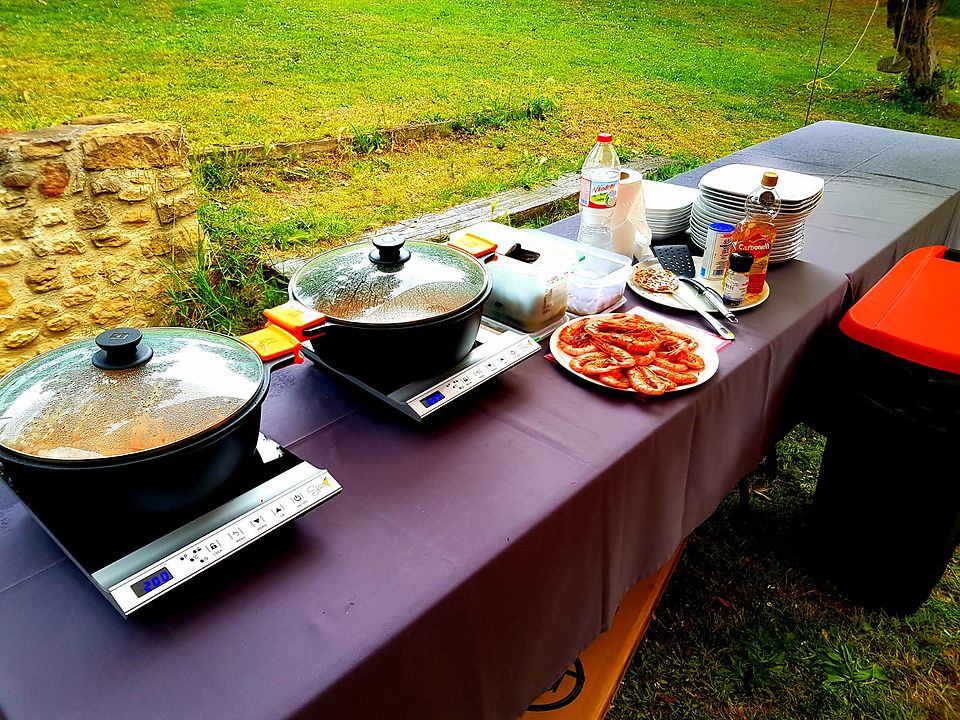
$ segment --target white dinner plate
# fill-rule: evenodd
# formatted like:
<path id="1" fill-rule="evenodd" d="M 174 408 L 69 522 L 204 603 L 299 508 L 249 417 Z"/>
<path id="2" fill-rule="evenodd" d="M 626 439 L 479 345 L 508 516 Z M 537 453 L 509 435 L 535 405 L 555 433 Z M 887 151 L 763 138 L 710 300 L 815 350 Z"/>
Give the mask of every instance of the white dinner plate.
<path id="1" fill-rule="evenodd" d="M 770 263 L 775 264 L 783 263 L 798 257 L 804 248 L 805 244 L 804 234 L 802 232 L 789 242 L 779 238 L 770 255 Z M 699 232 L 691 226 L 690 237 L 694 244 L 701 249 L 705 249 L 706 239 L 706 235 L 705 231 Z"/>
<path id="2" fill-rule="evenodd" d="M 699 192 L 701 198 L 720 203 L 742 207 L 746 199 L 746 196 L 735 195 L 716 191 L 706 188 L 700 188 Z M 786 202 L 781 199 L 781 210 L 790 213 L 794 213 L 805 212 L 817 205 L 822 197 L 822 192 L 821 192 L 801 202 Z"/>
<path id="3" fill-rule="evenodd" d="M 648 260 L 634 265 L 627 281 L 628 286 L 643 299 L 673 309 L 692 312 L 696 311 L 675 298 L 674 294 L 650 292 L 635 282 L 634 275 L 638 268 L 655 267 L 661 267 L 657 260 Z M 719 315 L 719 311 L 710 304 L 691 288 L 681 283 L 678 289 L 682 294 L 683 299 L 708 312 Z M 763 291 L 758 298 L 729 309 L 735 313 L 752 308 L 764 302 L 770 295 L 769 284 L 765 281 Z M 706 285 L 715 289 L 718 293 L 722 290 L 720 281 L 705 280 L 699 277 L 699 272 L 702 261 L 702 257 L 694 256 L 693 260 L 697 273 L 697 278 Z"/>
<path id="4" fill-rule="evenodd" d="M 719 221 L 735 223 L 743 219 L 746 214 L 743 210 L 737 211 L 723 209 L 708 205 L 696 204 L 692 210 L 691 219 L 696 219 L 706 224 Z M 779 228 L 795 228 L 803 225 L 807 216 L 784 216 L 778 215 L 774 220 L 774 224 Z"/>
<path id="5" fill-rule="evenodd" d="M 703 176 L 699 183 L 700 187 L 745 197 L 758 187 L 763 173 L 769 170 L 775 170 L 778 174 L 777 191 L 782 200 L 789 203 L 801 203 L 823 192 L 824 180 L 818 177 L 774 168 L 740 164 L 730 164 L 710 171 Z"/>
<path id="6" fill-rule="evenodd" d="M 600 387 L 615 391 L 630 393 L 644 397 L 656 397 L 645 395 L 631 388 L 617 388 L 608 386 L 591 377 L 577 372 L 568 366 L 573 358 L 559 349 L 557 340 L 561 330 L 569 325 L 582 319 L 577 318 L 562 325 L 554 331 L 550 338 L 549 345 L 551 353 L 561 367 L 575 376 Z M 675 389 L 666 391 L 666 395 L 694 388 L 709 380 L 716 372 L 719 366 L 719 358 L 717 352 L 702 341 L 695 352 L 704 360 L 705 366 L 703 370 L 699 371 L 697 382 L 686 385 L 679 385 Z M 668 327 L 692 336 L 697 337 L 698 330 L 665 318 L 657 321 Z M 607 313 L 590 316 L 586 316 L 592 319 L 607 319 L 612 318 L 623 313 Z"/>
<path id="7" fill-rule="evenodd" d="M 689 206 L 697 196 L 697 189 L 668 183 L 657 182 L 644 179 L 642 183 L 642 189 L 645 207 L 647 210 L 671 212 L 678 211 Z"/>

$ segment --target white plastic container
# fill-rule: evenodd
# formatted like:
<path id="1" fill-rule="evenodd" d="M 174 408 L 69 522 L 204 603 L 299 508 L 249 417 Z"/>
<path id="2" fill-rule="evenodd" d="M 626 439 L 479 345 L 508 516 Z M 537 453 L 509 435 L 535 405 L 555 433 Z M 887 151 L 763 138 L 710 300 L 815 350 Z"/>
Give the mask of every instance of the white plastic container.
<path id="1" fill-rule="evenodd" d="M 533 332 L 541 329 L 563 316 L 567 309 L 568 287 L 572 269 L 577 264 L 578 256 L 572 249 L 556 244 L 534 232 L 512 228 L 498 223 L 488 222 L 479 224 L 451 234 L 451 242 L 469 234 L 497 244 L 496 258 L 485 263 L 492 282 L 492 291 L 484 307 L 484 315 L 526 332 Z M 517 243 L 526 252 L 538 255 L 533 261 L 527 262 L 505 255 Z"/>
<path id="2" fill-rule="evenodd" d="M 568 311 L 581 315 L 588 315 L 606 311 L 623 297 L 627 280 L 631 271 L 632 259 L 613 252 L 593 247 L 541 231 L 530 231 L 531 235 L 539 236 L 552 245 L 574 250 L 578 255 L 577 262 L 570 277 L 567 304 Z"/>

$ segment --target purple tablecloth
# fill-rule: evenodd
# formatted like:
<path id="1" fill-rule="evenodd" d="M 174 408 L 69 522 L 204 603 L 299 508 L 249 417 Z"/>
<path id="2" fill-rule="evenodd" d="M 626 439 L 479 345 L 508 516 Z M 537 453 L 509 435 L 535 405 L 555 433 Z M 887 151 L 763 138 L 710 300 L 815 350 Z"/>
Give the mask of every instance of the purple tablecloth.
<path id="1" fill-rule="evenodd" d="M 821 226 L 808 235 L 809 250 L 825 253 L 842 245 L 829 267 L 797 261 L 770 270 L 771 299 L 743 316 L 736 342 L 721 352 L 720 371 L 704 386 L 666 400 L 645 402 L 584 387 L 541 356 L 527 361 L 433 422 L 418 426 L 304 365 L 277 373 L 265 406 L 264 431 L 306 459 L 331 471 L 344 487 L 343 495 L 295 522 L 291 532 L 277 533 L 128 620 L 123 620 L 68 561 L 9 493 L 0 491 L 0 712 L 11 718 L 284 718 L 482 718 L 512 720 L 609 622 L 621 597 L 637 579 L 658 569 L 686 535 L 711 514 L 728 490 L 759 461 L 776 437 L 797 369 L 815 338 L 837 321 L 851 282 L 867 283 L 881 255 L 892 261 L 905 230 L 886 242 L 855 235 L 860 204 L 830 210 L 849 223 L 843 235 Z M 810 151 L 854 127 L 830 123 L 789 135 Z M 938 226 L 949 198 L 934 208 L 915 196 L 903 210 Z M 858 129 L 905 143 L 926 147 L 925 137 Z M 773 146 L 789 156 L 791 144 Z"/>

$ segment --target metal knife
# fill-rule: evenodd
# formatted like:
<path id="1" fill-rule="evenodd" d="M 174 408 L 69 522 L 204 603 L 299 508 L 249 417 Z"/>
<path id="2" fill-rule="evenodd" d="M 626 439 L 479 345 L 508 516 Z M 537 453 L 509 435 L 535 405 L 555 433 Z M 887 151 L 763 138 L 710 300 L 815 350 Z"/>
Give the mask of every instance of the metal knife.
<path id="1" fill-rule="evenodd" d="M 689 308 L 697 312 L 713 329 L 717 334 L 725 339 L 732 341 L 736 339 L 735 334 L 707 311 L 685 299 L 679 292 L 674 292 L 673 297 Z"/>
<path id="2" fill-rule="evenodd" d="M 678 280 L 686 282 L 692 286 L 708 303 L 721 313 L 726 320 L 733 324 L 738 324 L 739 321 L 736 315 L 728 308 L 724 305 L 721 297 L 714 289 L 707 286 L 698 280 L 693 278 L 678 276 Z"/>

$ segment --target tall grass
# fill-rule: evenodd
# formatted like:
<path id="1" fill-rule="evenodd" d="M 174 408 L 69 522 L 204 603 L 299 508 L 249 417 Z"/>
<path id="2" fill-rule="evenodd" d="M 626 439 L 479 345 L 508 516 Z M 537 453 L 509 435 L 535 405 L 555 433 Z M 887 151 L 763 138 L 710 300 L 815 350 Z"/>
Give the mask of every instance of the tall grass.
<path id="1" fill-rule="evenodd" d="M 287 298 L 286 281 L 271 271 L 263 263 L 268 250 L 288 250 L 343 239 L 356 231 L 348 219 L 332 215 L 321 216 L 308 209 L 274 221 L 263 222 L 255 212 L 242 205 L 227 206 L 208 201 L 199 210 L 200 219 L 208 245 L 189 261 L 168 267 L 170 278 L 166 321 L 173 324 L 204 328 L 232 334 L 247 332 L 262 326 L 262 309 L 284 302 Z"/>

